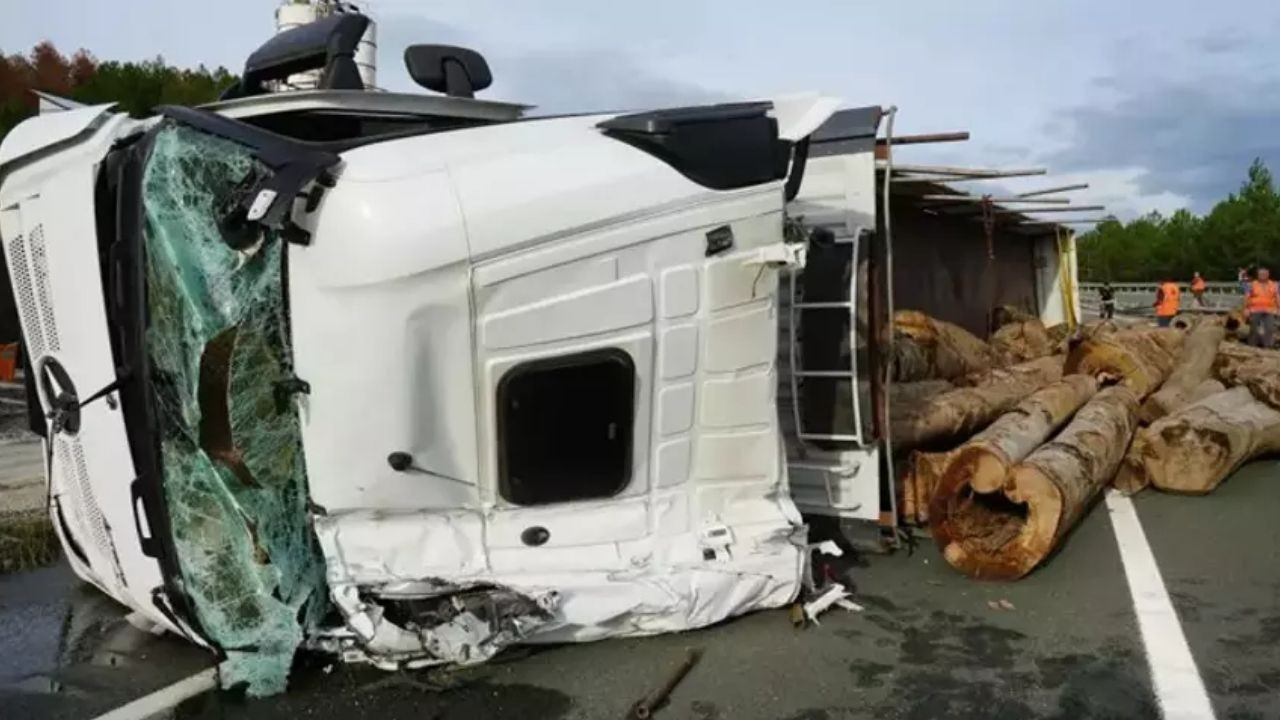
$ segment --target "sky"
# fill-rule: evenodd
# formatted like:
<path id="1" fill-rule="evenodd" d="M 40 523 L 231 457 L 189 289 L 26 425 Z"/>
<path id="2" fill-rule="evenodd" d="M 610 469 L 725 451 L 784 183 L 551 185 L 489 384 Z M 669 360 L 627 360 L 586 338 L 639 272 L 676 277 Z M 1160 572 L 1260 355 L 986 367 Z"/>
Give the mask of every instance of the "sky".
<path id="1" fill-rule="evenodd" d="M 875 3 L 858 0 L 649 0 L 639 3 L 568 0 L 370 0 L 360 5 L 378 22 L 379 85 L 389 90 L 415 90 L 400 60 L 405 46 L 416 42 L 471 46 L 487 56 L 496 81 L 481 97 L 533 103 L 542 112 L 633 109 L 816 91 L 842 98 L 846 106 L 897 105 L 899 134 L 968 130 L 973 138 L 967 143 L 903 147 L 895 156 L 899 162 L 957 164 L 979 167 L 1048 167 L 1050 177 L 964 184 L 975 192 L 1025 189 L 1087 181 L 1091 189 L 1074 195 L 1079 202 L 1100 203 L 1122 217 L 1186 207 L 1201 213 L 1239 186 L 1254 156 L 1280 169 L 1280 4 L 1271 0 L 884 0 Z M 160 56 L 173 65 L 242 67 L 244 58 L 272 34 L 275 0 L 111 0 L 0 0 L 0 52 L 22 52 L 47 39 L 65 52 L 85 47 L 100 59 L 135 60 Z"/>

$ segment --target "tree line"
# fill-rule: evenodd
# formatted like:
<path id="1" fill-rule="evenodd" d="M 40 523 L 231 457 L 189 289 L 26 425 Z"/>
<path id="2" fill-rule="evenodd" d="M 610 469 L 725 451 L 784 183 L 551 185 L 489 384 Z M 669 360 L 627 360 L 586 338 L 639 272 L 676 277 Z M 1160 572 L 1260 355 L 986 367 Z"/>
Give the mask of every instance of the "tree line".
<path id="1" fill-rule="evenodd" d="M 40 90 L 85 104 L 118 103 L 120 108 L 136 116 L 148 114 L 154 107 L 165 104 L 196 105 L 214 101 L 236 78 L 222 66 L 211 70 L 201 66 L 193 70 L 169 67 L 162 58 L 140 62 L 99 61 L 83 48 L 67 57 L 48 42 L 41 42 L 25 54 L 0 54 L 0 140 L 18 123 L 38 113 L 39 100 L 31 91 Z M 19 327 L 8 274 L 4 266 L 4 256 L 0 253 L 0 344 L 19 339 Z"/>
<path id="2" fill-rule="evenodd" d="M 237 78 L 222 66 L 211 70 L 202 65 L 193 70 L 168 66 L 161 57 L 141 62 L 99 61 L 84 48 L 66 57 L 50 42 L 40 42 L 26 54 L 0 54 L 0 138 L 20 122 L 38 112 L 38 98 L 30 91 L 39 90 L 87 104 L 115 102 L 124 110 L 135 116 L 145 115 L 160 104 L 196 105 L 214 101 Z"/>
<path id="3" fill-rule="evenodd" d="M 1260 159 L 1255 159 L 1238 191 L 1221 200 L 1203 217 L 1183 208 L 1168 216 L 1153 212 L 1128 222 L 1109 218 L 1078 238 L 1078 257 L 1081 279 L 1085 281 L 1153 281 L 1166 278 L 1187 281 L 1196 270 L 1209 281 L 1235 281 L 1239 268 L 1270 267 L 1275 271 L 1280 263 L 1280 200 L 1270 171 Z"/>

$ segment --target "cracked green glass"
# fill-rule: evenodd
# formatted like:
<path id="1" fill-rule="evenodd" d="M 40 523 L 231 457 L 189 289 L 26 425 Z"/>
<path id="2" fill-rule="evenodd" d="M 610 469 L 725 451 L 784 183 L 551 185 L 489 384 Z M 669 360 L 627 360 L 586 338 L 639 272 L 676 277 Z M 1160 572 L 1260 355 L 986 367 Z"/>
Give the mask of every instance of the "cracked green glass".
<path id="1" fill-rule="evenodd" d="M 297 411 L 292 398 L 276 395 L 277 383 L 291 376 L 285 299 L 281 276 L 283 243 L 270 234 L 248 251 L 235 251 L 224 242 L 217 219 L 247 174 L 268 172 L 245 146 L 166 119 L 154 138 L 143 176 L 148 324 L 146 339 L 161 450 L 164 491 L 183 583 L 205 635 L 227 653 L 222 670 L 224 686 L 245 682 L 252 696 L 283 691 L 293 656 L 308 630 L 317 625 L 328 607 L 323 562 L 309 521 L 305 472 Z"/>

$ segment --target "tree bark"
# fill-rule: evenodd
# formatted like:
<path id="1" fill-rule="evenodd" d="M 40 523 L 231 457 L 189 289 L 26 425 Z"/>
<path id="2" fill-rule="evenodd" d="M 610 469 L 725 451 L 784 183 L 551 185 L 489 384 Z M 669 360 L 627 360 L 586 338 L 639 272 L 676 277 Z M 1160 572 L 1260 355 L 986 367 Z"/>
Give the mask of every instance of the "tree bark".
<path id="1" fill-rule="evenodd" d="M 1017 306 L 1005 304 L 999 306 L 992 311 L 991 322 L 991 328 L 1000 328 L 1009 324 L 1022 322 L 1036 319 L 1033 314 Z"/>
<path id="2" fill-rule="evenodd" d="M 938 491 L 933 496 L 940 506 L 955 502 L 954 498 L 969 490 L 979 493 L 993 493 L 1002 486 L 1011 468 L 1030 454 L 1068 421 L 1099 389 L 1098 380 L 1088 375 L 1073 375 L 1039 389 L 1024 399 L 1011 411 L 1001 416 L 987 428 L 956 449 L 946 467 Z"/>
<path id="3" fill-rule="evenodd" d="M 1144 431 L 1125 461 L 1125 487 L 1152 485 L 1164 491 L 1193 494 L 1204 494 L 1212 491 L 1228 476 L 1247 461 L 1266 454 L 1280 452 L 1280 411 L 1257 399 L 1247 387 L 1236 387 L 1203 399 L 1159 420 Z"/>
<path id="4" fill-rule="evenodd" d="M 906 383 L 894 383 L 890 385 L 890 408 L 909 407 L 954 389 L 954 385 L 949 380 L 936 379 L 918 381 Z"/>
<path id="5" fill-rule="evenodd" d="M 923 526 L 928 524 L 930 504 L 942 475 L 954 454 L 948 451 L 940 452 L 911 451 L 908 455 L 899 483 L 901 490 L 901 501 L 899 509 L 903 521 L 908 524 Z"/>
<path id="6" fill-rule="evenodd" d="M 1001 326 L 993 334 L 990 342 L 997 363 L 1001 365 L 1010 365 L 1051 355 L 1054 351 L 1054 345 L 1041 321 L 1034 318 Z"/>
<path id="7" fill-rule="evenodd" d="M 1046 333 L 1053 349 L 1053 354 L 1063 354 L 1067 352 L 1068 346 L 1067 344 L 1072 334 L 1072 328 L 1065 323 L 1060 323 L 1046 328 Z"/>
<path id="8" fill-rule="evenodd" d="M 959 326 L 933 318 L 919 311 L 904 310 L 894 313 L 894 361 L 893 380 L 903 382 L 930 379 L 952 379 L 974 371 L 986 369 L 993 365 L 993 353 L 986 343 Z"/>
<path id="9" fill-rule="evenodd" d="M 1134 495 L 1147 487 L 1150 483 L 1141 459 L 1150 428 L 1140 428 L 1136 433 L 1132 444 L 1113 482 L 1114 488 L 1127 495 Z M 1186 406 L 1222 392 L 1226 389 L 1222 382 L 1210 377 L 1200 383 L 1183 397 Z"/>
<path id="10" fill-rule="evenodd" d="M 1243 386 L 1249 388 L 1256 398 L 1276 409 L 1280 409 L 1280 351 L 1263 349 L 1224 342 L 1218 347 L 1218 355 L 1214 361 L 1213 370 L 1216 377 L 1229 387 Z"/>
<path id="11" fill-rule="evenodd" d="M 977 387 L 1020 380 L 1028 377 L 1037 382 L 1036 388 L 1062 379 L 1065 355 L 1056 355 L 1038 359 L 1003 368 L 994 368 L 970 373 L 954 380 L 955 387 Z"/>
<path id="12" fill-rule="evenodd" d="M 1198 323 L 1186 338 L 1177 361 L 1164 384 L 1143 402 L 1139 417 L 1144 424 L 1149 424 L 1192 402 L 1190 396 L 1204 380 L 1209 379 L 1219 349 L 1227 330 L 1218 322 L 1208 321 Z"/>
<path id="13" fill-rule="evenodd" d="M 1047 558 L 1059 544 L 1115 473 L 1136 427 L 1139 399 L 1133 390 L 1121 384 L 1100 391 L 1084 405 L 1058 436 L 1034 451 L 1011 470 L 1000 488 L 990 493 L 969 492 L 955 495 L 947 502 L 936 502 L 930 513 L 931 530 L 949 564 L 974 577 L 1000 579 L 1020 579 Z"/>
<path id="14" fill-rule="evenodd" d="M 1068 355 L 1064 370 L 1066 374 L 1089 374 L 1102 379 L 1117 379 L 1142 399 L 1156 390 L 1172 370 L 1176 356 L 1182 345 L 1184 333 L 1171 329 L 1137 329 L 1102 333 L 1098 332 L 1076 344 Z"/>
<path id="15" fill-rule="evenodd" d="M 898 448 L 913 448 L 966 437 L 978 431 L 1015 406 L 1028 395 L 1047 384 L 1062 379 L 1061 358 L 1044 358 L 1037 361 L 990 373 L 974 386 L 962 387 L 933 397 L 892 416 L 891 421 L 892 440 Z"/>
<path id="16" fill-rule="evenodd" d="M 1224 325 L 1229 337 L 1243 342 L 1248 340 L 1249 332 L 1249 328 L 1247 320 L 1242 310 L 1235 309 L 1228 312 L 1224 320 Z"/>

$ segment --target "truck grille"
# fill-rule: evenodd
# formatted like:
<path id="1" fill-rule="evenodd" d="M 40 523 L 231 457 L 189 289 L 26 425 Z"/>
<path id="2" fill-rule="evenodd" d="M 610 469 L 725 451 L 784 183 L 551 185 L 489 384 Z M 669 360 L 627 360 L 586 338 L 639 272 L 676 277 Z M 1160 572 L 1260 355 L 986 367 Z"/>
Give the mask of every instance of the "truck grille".
<path id="1" fill-rule="evenodd" d="M 56 352 L 60 350 L 60 343 L 51 298 L 48 268 L 43 229 L 42 224 L 37 224 L 31 231 L 29 237 L 32 273 L 36 298 L 40 312 L 40 322 L 44 335 L 44 342 L 47 352 Z"/>
<path id="2" fill-rule="evenodd" d="M 47 353 L 60 351 L 60 340 L 52 303 L 47 255 L 43 227 L 38 223 L 27 236 L 19 235 L 9 245 L 9 265 L 14 291 L 21 313 L 27 355 L 33 362 Z"/>
<path id="3" fill-rule="evenodd" d="M 9 263 L 14 292 L 20 308 L 22 318 L 26 321 L 24 332 L 28 356 L 34 360 L 44 354 L 45 348 L 36 302 L 27 260 L 26 241 L 24 236 L 19 235 L 9 245 Z"/>

